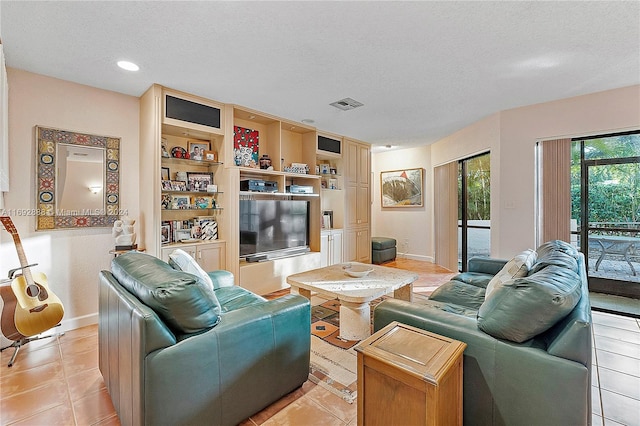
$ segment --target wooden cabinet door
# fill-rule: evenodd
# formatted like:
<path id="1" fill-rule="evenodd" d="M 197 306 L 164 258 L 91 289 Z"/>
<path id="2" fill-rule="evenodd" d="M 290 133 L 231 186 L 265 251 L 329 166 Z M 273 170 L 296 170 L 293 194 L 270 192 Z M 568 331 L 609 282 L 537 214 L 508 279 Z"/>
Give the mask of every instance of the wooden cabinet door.
<path id="1" fill-rule="evenodd" d="M 358 145 L 357 148 L 358 165 L 357 170 L 357 180 L 358 184 L 370 186 L 370 150 L 368 146 L 362 145 Z"/>
<path id="2" fill-rule="evenodd" d="M 358 151 L 358 145 L 354 142 L 350 141 L 346 141 L 345 146 L 346 163 L 345 167 L 346 185 L 357 184 L 359 172 L 358 171 L 358 162 L 359 158 Z"/>
<path id="3" fill-rule="evenodd" d="M 333 231 L 331 237 L 331 247 L 329 263 L 330 265 L 342 263 L 343 261 L 343 232 Z"/>
<path id="4" fill-rule="evenodd" d="M 224 243 L 213 243 L 204 245 L 198 247 L 196 260 L 203 269 L 208 272 L 217 270 L 224 269 L 226 265 L 226 252 Z"/>
<path id="5" fill-rule="evenodd" d="M 330 236 L 330 232 L 322 232 L 321 235 L 320 245 L 321 257 L 321 267 L 325 267 L 329 265 L 330 257 L 330 249 L 331 249 L 329 240 Z"/>
<path id="6" fill-rule="evenodd" d="M 366 263 L 370 263 L 370 240 L 368 228 L 364 227 L 361 228 L 357 228 L 345 230 L 344 237 L 344 262 L 356 261 Z"/>
<path id="7" fill-rule="evenodd" d="M 369 228 L 362 228 L 356 232 L 356 254 L 358 262 L 368 263 L 370 260 L 370 254 L 371 250 L 370 245 Z"/>
<path id="8" fill-rule="evenodd" d="M 356 189 L 356 221 L 358 225 L 369 224 L 370 212 L 370 191 L 369 187 L 359 186 Z"/>

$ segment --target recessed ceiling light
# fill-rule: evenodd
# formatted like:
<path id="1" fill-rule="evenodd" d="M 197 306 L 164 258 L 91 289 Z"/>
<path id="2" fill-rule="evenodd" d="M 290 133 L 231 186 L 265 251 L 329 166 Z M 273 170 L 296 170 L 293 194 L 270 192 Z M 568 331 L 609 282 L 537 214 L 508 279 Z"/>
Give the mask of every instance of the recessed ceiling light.
<path id="1" fill-rule="evenodd" d="M 312 119 L 302 119 L 301 122 L 307 124 L 313 124 L 315 121 Z"/>
<path id="2" fill-rule="evenodd" d="M 127 61 L 118 61 L 117 64 L 120 68 L 130 71 L 137 71 L 139 70 L 139 66 L 131 62 Z"/>

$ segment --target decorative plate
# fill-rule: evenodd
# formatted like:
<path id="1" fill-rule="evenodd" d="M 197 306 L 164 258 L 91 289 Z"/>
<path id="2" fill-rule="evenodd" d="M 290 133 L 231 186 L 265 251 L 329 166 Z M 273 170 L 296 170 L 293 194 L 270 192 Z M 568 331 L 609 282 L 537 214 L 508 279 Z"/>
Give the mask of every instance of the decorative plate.
<path id="1" fill-rule="evenodd" d="M 171 156 L 175 158 L 185 158 L 187 151 L 183 148 L 179 146 L 178 146 L 171 148 Z"/>

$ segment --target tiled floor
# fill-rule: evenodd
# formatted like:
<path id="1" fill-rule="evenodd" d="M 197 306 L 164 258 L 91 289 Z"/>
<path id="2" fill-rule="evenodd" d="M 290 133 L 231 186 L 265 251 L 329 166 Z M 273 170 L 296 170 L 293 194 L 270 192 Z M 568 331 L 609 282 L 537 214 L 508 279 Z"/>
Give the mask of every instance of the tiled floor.
<path id="1" fill-rule="evenodd" d="M 97 326 L 90 326 L 68 332 L 58 339 L 47 339 L 30 343 L 21 350 L 13 368 L 6 367 L 13 350 L 4 351 L 0 360 L 0 425 L 117 425 L 119 422 L 97 366 Z M 593 377 L 593 425 L 640 425 L 640 320 L 603 313 L 593 312 L 595 347 Z M 308 381 L 302 387 L 244 422 L 244 426 L 263 425 L 356 425 L 356 405 L 348 403 Z M 400 260 L 384 265 L 414 270 L 421 276 L 414 285 L 416 293 L 427 294 L 451 274 L 427 262 Z"/>

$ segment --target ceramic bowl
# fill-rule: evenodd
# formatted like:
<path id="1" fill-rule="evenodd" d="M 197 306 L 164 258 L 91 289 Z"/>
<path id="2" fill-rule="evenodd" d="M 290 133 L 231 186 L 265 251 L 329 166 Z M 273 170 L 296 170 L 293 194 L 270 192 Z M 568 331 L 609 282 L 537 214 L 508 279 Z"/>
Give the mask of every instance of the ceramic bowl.
<path id="1" fill-rule="evenodd" d="M 367 265 L 348 265 L 344 267 L 344 269 L 346 274 L 352 277 L 359 278 L 366 276 L 373 271 L 373 268 Z"/>

